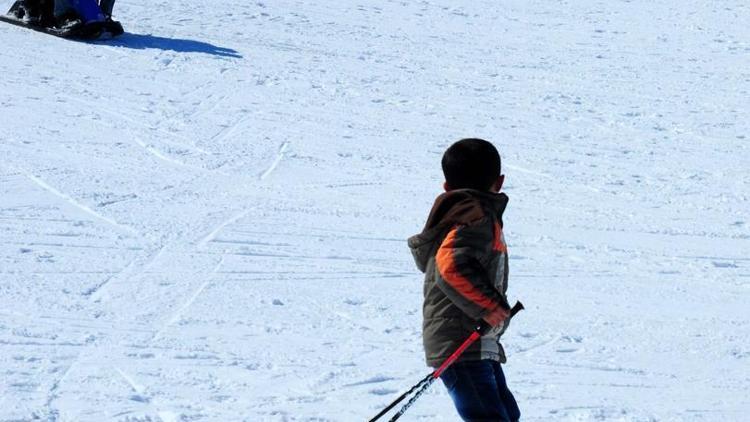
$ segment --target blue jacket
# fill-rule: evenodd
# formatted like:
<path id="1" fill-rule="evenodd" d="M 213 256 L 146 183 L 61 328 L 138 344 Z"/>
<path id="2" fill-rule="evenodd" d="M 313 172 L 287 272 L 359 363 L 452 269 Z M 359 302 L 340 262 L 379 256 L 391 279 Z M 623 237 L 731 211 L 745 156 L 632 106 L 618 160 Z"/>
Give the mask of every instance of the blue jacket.
<path id="1" fill-rule="evenodd" d="M 73 9 L 80 17 L 83 23 L 98 22 L 104 21 L 106 18 L 99 6 L 98 2 L 95 0 L 58 0 L 56 6 L 58 8 Z"/>

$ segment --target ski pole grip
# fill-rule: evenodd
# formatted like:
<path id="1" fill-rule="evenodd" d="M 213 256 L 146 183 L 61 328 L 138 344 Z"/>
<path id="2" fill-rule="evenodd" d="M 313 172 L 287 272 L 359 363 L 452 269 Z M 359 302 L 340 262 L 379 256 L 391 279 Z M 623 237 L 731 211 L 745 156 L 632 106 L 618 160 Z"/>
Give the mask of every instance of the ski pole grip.
<path id="1" fill-rule="evenodd" d="M 518 300 L 510 310 L 510 318 L 514 317 L 517 313 L 524 309 L 525 309 L 523 304 L 519 301 Z"/>
<path id="2" fill-rule="evenodd" d="M 475 329 L 475 331 L 481 335 L 484 335 L 493 328 L 484 320 L 480 320 L 479 323 Z M 509 311 L 509 315 L 508 320 L 512 319 L 516 314 L 525 308 L 523 304 L 518 300 L 514 305 Z"/>

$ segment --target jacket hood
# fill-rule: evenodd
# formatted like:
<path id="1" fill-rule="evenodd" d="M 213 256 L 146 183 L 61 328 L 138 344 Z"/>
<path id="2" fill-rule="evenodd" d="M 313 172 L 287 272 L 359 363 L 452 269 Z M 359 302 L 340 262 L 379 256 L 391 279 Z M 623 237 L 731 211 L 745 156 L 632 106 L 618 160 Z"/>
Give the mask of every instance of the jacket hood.
<path id="1" fill-rule="evenodd" d="M 494 215 L 500 220 L 509 200 L 505 193 L 494 193 L 468 189 L 460 189 L 446 192 L 437 197 L 422 232 L 408 239 L 408 244 L 411 250 L 417 266 L 420 271 L 425 272 L 429 260 L 437 246 L 437 241 L 442 239 L 447 230 L 457 225 L 468 225 L 480 220 L 489 215 Z"/>

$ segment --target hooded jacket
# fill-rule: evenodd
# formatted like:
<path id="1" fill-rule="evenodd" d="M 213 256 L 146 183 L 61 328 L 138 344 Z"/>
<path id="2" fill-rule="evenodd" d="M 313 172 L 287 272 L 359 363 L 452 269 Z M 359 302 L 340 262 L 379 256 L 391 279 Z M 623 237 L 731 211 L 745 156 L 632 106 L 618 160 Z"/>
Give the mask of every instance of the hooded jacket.
<path id="1" fill-rule="evenodd" d="M 481 318 L 500 307 L 509 309 L 506 296 L 508 273 L 508 261 L 507 248 L 504 240 L 502 216 L 508 201 L 507 195 L 466 189 L 448 191 L 439 196 L 434 204 L 422 233 L 409 238 L 408 243 L 419 271 L 424 272 L 423 339 L 427 364 L 435 368 L 451 355 L 475 329 Z M 491 330 L 464 352 L 459 360 L 472 360 L 491 359 L 505 363 L 505 356 L 499 340 L 508 323 L 507 319 L 504 325 Z"/>

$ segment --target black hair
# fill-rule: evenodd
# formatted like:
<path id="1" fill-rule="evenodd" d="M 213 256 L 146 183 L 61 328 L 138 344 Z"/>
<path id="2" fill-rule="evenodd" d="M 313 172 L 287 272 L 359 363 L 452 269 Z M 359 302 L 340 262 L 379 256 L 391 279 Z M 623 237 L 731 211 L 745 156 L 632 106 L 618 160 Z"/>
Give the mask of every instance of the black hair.
<path id="1" fill-rule="evenodd" d="M 447 185 L 452 189 L 472 189 L 484 191 L 490 189 L 501 173 L 501 158 L 496 148 L 489 142 L 482 139 L 471 138 L 460 140 L 449 147 L 444 153 L 441 164 Z"/>

